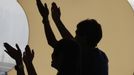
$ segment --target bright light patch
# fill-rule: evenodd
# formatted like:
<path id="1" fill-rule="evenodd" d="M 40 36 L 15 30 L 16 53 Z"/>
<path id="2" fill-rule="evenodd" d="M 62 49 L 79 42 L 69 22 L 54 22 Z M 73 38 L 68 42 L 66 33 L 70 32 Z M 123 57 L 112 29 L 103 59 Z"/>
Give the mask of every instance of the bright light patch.
<path id="1" fill-rule="evenodd" d="M 15 62 L 5 51 L 4 53 L 5 47 L 4 49 L 3 43 L 7 42 L 8 43 L 12 46 L 15 47 L 16 42 L 20 47 L 21 50 L 22 48 L 22 52 L 24 51 L 26 44 L 27 46 L 28 40 L 28 32 L 29 34 L 28 28 L 28 24 L 26 16 L 22 8 L 18 3 L 16 0 L 0 0 L 0 75 L 2 75 L 1 72 L 4 73 L 2 72 L 6 72 L 13 68 L 15 64 Z"/>
<path id="2" fill-rule="evenodd" d="M 128 0 L 128 1 L 133 9 L 134 11 L 134 0 Z"/>

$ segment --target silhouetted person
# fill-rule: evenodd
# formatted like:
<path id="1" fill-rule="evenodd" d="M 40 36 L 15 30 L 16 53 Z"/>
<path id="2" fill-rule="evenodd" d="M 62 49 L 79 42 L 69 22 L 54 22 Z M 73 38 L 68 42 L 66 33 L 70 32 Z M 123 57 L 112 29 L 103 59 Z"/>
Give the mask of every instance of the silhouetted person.
<path id="1" fill-rule="evenodd" d="M 56 68 L 58 71 L 57 75 L 78 75 L 81 73 L 78 73 L 80 68 L 77 68 L 80 66 L 77 64 L 81 63 L 79 61 L 80 52 L 79 47 L 76 42 L 73 41 L 69 39 L 63 39 L 59 41 L 57 41 L 53 33 L 49 24 L 48 16 L 49 12 L 46 4 L 43 4 L 46 6 L 43 6 L 40 0 L 37 0 L 37 5 L 40 12 L 43 18 L 43 20 L 45 31 L 47 38 L 48 44 L 52 46 L 54 49 L 52 56 L 52 67 Z"/>
<path id="2" fill-rule="evenodd" d="M 108 75 L 108 59 L 104 52 L 97 48 L 97 44 L 98 44 L 102 37 L 102 30 L 100 25 L 96 20 L 92 19 L 88 19 L 81 22 L 77 25 L 77 27 L 75 39 L 71 34 L 65 27 L 60 18 L 61 14 L 60 9 L 55 3 L 52 3 L 52 9 L 51 7 L 52 17 L 63 39 L 70 39 L 75 41 L 79 44 L 81 52 L 81 56 L 80 57 L 81 61 L 81 65 L 80 65 L 82 73 L 82 75 Z M 49 13 L 48 9 L 46 4 L 43 6 L 40 0 L 35 0 L 37 1 L 37 5 L 40 13 L 43 18 L 43 20 L 44 28 L 47 40 L 49 45 L 53 47 L 54 49 L 56 46 L 58 41 L 56 39 L 52 30 L 50 26 L 48 17 Z"/>
<path id="3" fill-rule="evenodd" d="M 53 53 L 52 54 L 52 67 L 56 68 L 58 71 L 57 75 L 80 75 L 80 67 L 79 69 L 80 61 L 79 63 L 80 59 L 79 60 L 80 56 L 79 58 L 80 54 L 80 49 L 77 43 L 74 41 L 67 39 L 63 39 L 59 41 L 58 42 L 55 48 L 54 49 Z"/>
<path id="4" fill-rule="evenodd" d="M 85 75 L 91 75 L 89 74 L 96 75 L 108 75 L 108 59 L 104 52 L 103 52 L 99 49 L 97 48 L 97 44 L 98 44 L 102 37 L 102 30 L 100 25 L 101 24 L 97 23 L 97 21 L 93 19 L 87 20 L 89 19 L 85 20 L 81 22 L 77 25 L 76 35 L 75 40 L 79 43 L 82 50 L 82 74 Z"/>
<path id="5" fill-rule="evenodd" d="M 34 67 L 32 63 L 32 61 L 34 57 L 34 52 L 32 49 L 32 53 L 30 48 L 28 44 L 25 48 L 25 52 L 23 54 L 23 59 L 22 56 L 21 51 L 18 45 L 16 43 L 16 47 L 17 49 L 14 48 L 7 43 L 4 43 L 4 47 L 6 48 L 5 52 L 16 61 L 16 65 L 15 68 L 17 72 L 17 75 L 25 75 L 24 71 L 23 60 L 24 62 L 25 63 L 28 74 L 29 75 L 37 75 L 37 74 Z"/>

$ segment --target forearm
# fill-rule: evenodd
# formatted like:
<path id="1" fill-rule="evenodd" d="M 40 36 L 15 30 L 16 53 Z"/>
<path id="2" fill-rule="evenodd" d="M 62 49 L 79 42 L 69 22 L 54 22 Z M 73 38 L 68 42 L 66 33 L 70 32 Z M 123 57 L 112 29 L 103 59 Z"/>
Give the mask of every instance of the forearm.
<path id="1" fill-rule="evenodd" d="M 53 19 L 60 33 L 63 38 L 68 39 L 73 39 L 73 36 L 71 34 L 66 28 L 61 20 L 62 19 Z"/>
<path id="2" fill-rule="evenodd" d="M 20 62 L 16 62 L 16 64 L 15 68 L 17 72 L 17 75 L 25 75 L 24 71 L 24 67 L 22 61 L 18 61 Z"/>
<path id="3" fill-rule="evenodd" d="M 33 62 L 27 62 L 29 63 L 25 63 L 28 74 L 29 75 L 37 75 L 36 71 L 33 64 L 31 63 Z"/>
<path id="4" fill-rule="evenodd" d="M 44 25 L 44 29 L 48 43 L 50 45 L 53 47 L 55 47 L 57 41 L 51 28 L 50 25 L 48 18 L 43 18 L 43 21 L 42 21 Z"/>

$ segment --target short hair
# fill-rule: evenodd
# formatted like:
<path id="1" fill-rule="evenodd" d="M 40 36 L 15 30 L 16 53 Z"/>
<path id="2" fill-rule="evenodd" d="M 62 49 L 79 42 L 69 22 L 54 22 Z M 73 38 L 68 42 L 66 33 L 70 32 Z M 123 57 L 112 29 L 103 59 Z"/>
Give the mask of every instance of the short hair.
<path id="1" fill-rule="evenodd" d="M 96 20 L 92 19 L 87 19 L 83 21 L 82 20 L 79 24 L 78 22 L 77 29 L 78 31 L 78 35 L 87 37 L 89 39 L 87 40 L 92 40 L 93 42 L 97 44 L 97 42 L 98 44 L 102 37 L 102 30 L 101 26 Z"/>

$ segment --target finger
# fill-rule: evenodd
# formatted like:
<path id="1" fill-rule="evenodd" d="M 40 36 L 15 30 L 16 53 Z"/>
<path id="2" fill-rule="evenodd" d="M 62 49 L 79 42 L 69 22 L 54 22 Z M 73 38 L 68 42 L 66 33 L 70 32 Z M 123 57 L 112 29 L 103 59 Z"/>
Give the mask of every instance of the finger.
<path id="1" fill-rule="evenodd" d="M 52 4 L 53 7 L 57 7 L 56 3 L 54 1 Z"/>
<path id="2" fill-rule="evenodd" d="M 8 54 L 10 53 L 6 50 L 3 50 Z"/>
<path id="3" fill-rule="evenodd" d="M 4 50 L 11 58 L 12 54 L 6 50 Z"/>
<path id="4" fill-rule="evenodd" d="M 25 49 L 26 51 L 30 49 L 29 46 L 30 45 L 26 45 Z"/>
<path id="5" fill-rule="evenodd" d="M 44 3 L 45 8 L 47 8 L 48 10 L 48 8 L 46 3 Z"/>
<path id="6" fill-rule="evenodd" d="M 8 48 L 11 47 L 8 43 L 4 43 L 4 47 Z"/>
<path id="7" fill-rule="evenodd" d="M 52 5 L 53 9 L 58 9 L 58 8 L 55 2 L 53 2 Z"/>
<path id="8" fill-rule="evenodd" d="M 42 3 L 40 2 L 42 1 L 38 1 L 37 4 L 37 5 L 39 9 L 43 9 L 44 7 Z"/>
<path id="9" fill-rule="evenodd" d="M 19 47 L 17 43 L 16 46 L 16 47 L 19 52 L 21 52 L 20 48 Z"/>
<path id="10" fill-rule="evenodd" d="M 7 43 L 4 43 L 4 47 L 9 51 L 15 50 L 15 48 L 14 48 Z"/>
<path id="11" fill-rule="evenodd" d="M 52 9 L 55 5 L 55 4 L 54 1 L 51 5 Z"/>
<path id="12" fill-rule="evenodd" d="M 38 9 L 41 15 L 42 17 L 43 15 L 43 13 L 44 7 L 40 0 L 36 0 Z"/>
<path id="13" fill-rule="evenodd" d="M 48 4 L 44 3 L 44 6 L 47 7 L 47 5 Z"/>
<path id="14" fill-rule="evenodd" d="M 30 55 L 28 54 L 32 52 L 29 50 L 31 50 L 28 44 L 25 49 L 26 54 Z"/>
<path id="15" fill-rule="evenodd" d="M 36 0 L 37 4 L 42 4 L 40 0 Z"/>

